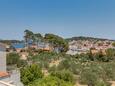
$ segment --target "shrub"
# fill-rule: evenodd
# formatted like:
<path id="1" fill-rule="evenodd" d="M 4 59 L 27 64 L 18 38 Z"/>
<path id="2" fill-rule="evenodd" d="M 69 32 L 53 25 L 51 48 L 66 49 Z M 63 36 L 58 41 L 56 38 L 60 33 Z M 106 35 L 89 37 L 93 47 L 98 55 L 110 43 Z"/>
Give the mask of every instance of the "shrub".
<path id="1" fill-rule="evenodd" d="M 113 41 L 112 46 L 115 47 L 115 42 L 114 43 Z"/>
<path id="2" fill-rule="evenodd" d="M 84 84 L 86 84 L 90 86 L 110 86 L 107 81 L 111 80 L 108 78 L 112 77 L 110 78 L 114 77 L 114 73 L 115 75 L 114 70 L 110 70 L 112 71 L 108 70 L 112 68 L 115 66 L 112 67 L 112 65 L 110 66 L 106 66 L 110 64 L 106 63 L 100 63 L 100 64 L 96 62 L 97 63 L 91 62 L 93 63 L 90 63 L 84 66 L 85 67 L 81 70 L 80 77 L 80 82 Z"/>
<path id="3" fill-rule="evenodd" d="M 107 81 L 108 80 L 113 80 L 114 82 L 115 78 L 115 63 L 113 62 L 109 63 L 107 63 L 103 65 L 103 68 L 106 74 Z"/>
<path id="4" fill-rule="evenodd" d="M 66 82 L 56 77 L 50 76 L 46 77 L 43 78 L 43 79 L 36 81 L 29 85 L 30 86 L 73 86 L 73 84 L 69 82 Z"/>
<path id="5" fill-rule="evenodd" d="M 57 68 L 56 65 L 53 66 L 48 69 L 49 72 L 55 72 Z"/>
<path id="6" fill-rule="evenodd" d="M 70 61 L 66 59 L 66 60 L 61 61 L 59 65 L 58 66 L 58 70 L 68 69 L 70 66 Z"/>
<path id="7" fill-rule="evenodd" d="M 97 82 L 99 78 L 97 74 L 89 70 L 84 70 L 86 71 L 82 71 L 80 78 L 80 82 L 84 84 L 86 84 L 90 86 L 95 86 L 95 85 Z"/>
<path id="8" fill-rule="evenodd" d="M 104 81 L 98 81 L 95 86 L 111 86 L 108 82 Z"/>
<path id="9" fill-rule="evenodd" d="M 6 58 L 7 62 L 6 60 L 7 64 L 8 65 L 14 65 L 18 63 L 20 59 L 20 58 L 19 54 L 15 53 L 11 53 L 7 54 L 7 60 Z"/>
<path id="10" fill-rule="evenodd" d="M 109 56 L 110 60 L 115 60 L 115 49 L 110 49 L 112 48 L 108 49 L 107 48 L 106 53 L 106 54 L 108 58 Z"/>
<path id="11" fill-rule="evenodd" d="M 62 70 L 64 71 L 55 71 L 51 73 L 51 76 L 54 76 L 59 78 L 60 79 L 64 80 L 64 81 L 73 83 L 74 82 L 74 78 L 72 73 L 66 70 Z"/>
<path id="12" fill-rule="evenodd" d="M 19 60 L 17 64 L 17 67 L 20 67 L 18 68 L 26 66 L 28 64 L 26 60 Z"/>
<path id="13" fill-rule="evenodd" d="M 91 60 L 89 56 L 89 54 L 82 54 L 78 55 L 78 54 L 74 56 L 81 62 L 86 62 Z"/>
<path id="14" fill-rule="evenodd" d="M 38 65 L 34 64 L 29 66 L 28 66 L 21 69 L 21 80 L 25 86 L 26 85 L 27 85 L 37 79 L 39 79 L 43 77 L 42 71 L 41 70 Z"/>
<path id="15" fill-rule="evenodd" d="M 57 65 L 57 70 L 64 70 L 62 69 L 68 70 L 74 74 L 78 74 L 78 68 L 77 70 L 78 65 L 77 65 L 75 60 L 74 59 L 74 58 L 69 57 L 71 58 L 66 58 L 60 62 L 58 66 Z"/>
<path id="16" fill-rule="evenodd" d="M 43 68 L 48 69 L 49 67 L 49 63 L 46 61 L 42 61 L 38 62 L 38 65 L 41 67 L 39 68 Z"/>

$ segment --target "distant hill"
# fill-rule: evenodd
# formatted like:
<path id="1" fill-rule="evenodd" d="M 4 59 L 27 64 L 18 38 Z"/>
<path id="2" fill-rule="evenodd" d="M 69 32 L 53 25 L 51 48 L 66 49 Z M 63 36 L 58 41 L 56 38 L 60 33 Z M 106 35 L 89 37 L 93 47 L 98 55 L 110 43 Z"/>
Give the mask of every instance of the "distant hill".
<path id="1" fill-rule="evenodd" d="M 102 38 L 99 38 L 89 37 L 80 36 L 78 37 L 67 38 L 66 40 L 70 41 L 74 40 L 78 41 L 76 40 L 83 40 L 96 41 L 103 41 L 107 40 L 111 41 L 115 41 L 115 40 L 106 39 Z"/>
<path id="2" fill-rule="evenodd" d="M 16 40 L 4 40 L 0 39 L 0 43 L 2 43 L 10 45 L 13 43 L 22 43 L 24 41 Z"/>

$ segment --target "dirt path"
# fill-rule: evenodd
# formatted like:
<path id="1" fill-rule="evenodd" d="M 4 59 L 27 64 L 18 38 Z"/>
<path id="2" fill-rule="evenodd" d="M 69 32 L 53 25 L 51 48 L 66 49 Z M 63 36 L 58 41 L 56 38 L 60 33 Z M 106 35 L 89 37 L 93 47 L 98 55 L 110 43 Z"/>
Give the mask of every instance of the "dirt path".
<path id="1" fill-rule="evenodd" d="M 112 85 L 110 86 L 115 86 L 115 81 L 109 81 Z"/>

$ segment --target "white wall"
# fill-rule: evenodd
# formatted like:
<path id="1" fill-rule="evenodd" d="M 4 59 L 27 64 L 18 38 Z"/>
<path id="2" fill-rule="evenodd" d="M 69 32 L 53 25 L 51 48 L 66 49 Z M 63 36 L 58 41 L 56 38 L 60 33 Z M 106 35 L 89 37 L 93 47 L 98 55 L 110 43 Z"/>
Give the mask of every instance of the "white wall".
<path id="1" fill-rule="evenodd" d="M 6 52 L 4 51 L 0 51 L 0 71 L 2 71 L 6 72 Z"/>

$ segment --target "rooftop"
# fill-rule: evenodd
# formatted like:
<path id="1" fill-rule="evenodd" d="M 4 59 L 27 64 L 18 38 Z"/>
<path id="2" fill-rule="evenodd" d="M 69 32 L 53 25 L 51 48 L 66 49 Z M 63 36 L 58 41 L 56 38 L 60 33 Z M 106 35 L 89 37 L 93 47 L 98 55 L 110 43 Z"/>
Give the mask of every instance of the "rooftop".
<path id="1" fill-rule="evenodd" d="M 9 76 L 10 75 L 6 72 L 0 72 L 0 78 Z"/>

